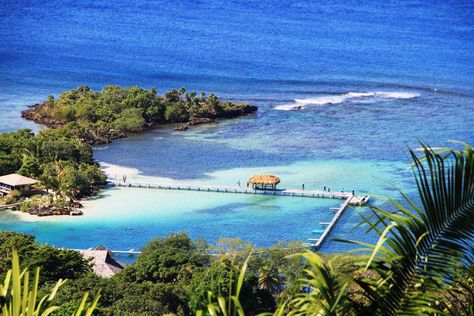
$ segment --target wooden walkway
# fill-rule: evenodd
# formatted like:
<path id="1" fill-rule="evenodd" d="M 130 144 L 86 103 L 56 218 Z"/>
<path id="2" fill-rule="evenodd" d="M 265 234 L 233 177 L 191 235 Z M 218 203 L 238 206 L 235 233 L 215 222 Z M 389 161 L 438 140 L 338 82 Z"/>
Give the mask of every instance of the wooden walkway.
<path id="1" fill-rule="evenodd" d="M 136 251 L 133 249 L 129 249 L 131 250 L 107 250 L 109 251 L 113 254 L 122 254 L 137 255 L 142 253 L 142 251 Z M 61 248 L 59 249 L 64 249 L 71 250 L 79 252 L 86 251 L 102 251 L 93 248 L 85 249 L 67 248 Z"/>
<path id="2" fill-rule="evenodd" d="M 312 241 L 311 246 L 316 247 L 314 248 L 319 248 L 324 241 L 327 236 L 332 228 L 336 223 L 339 218 L 350 203 L 354 196 L 350 195 L 341 205 L 330 222 L 320 222 L 320 225 L 325 225 L 326 227 L 320 237 L 316 239 L 311 239 L 308 241 Z"/>
<path id="3" fill-rule="evenodd" d="M 308 243 L 305 243 L 301 246 L 305 247 L 309 247 L 319 249 L 331 230 L 346 208 L 350 205 L 351 201 L 354 197 L 352 194 L 349 194 L 344 202 L 340 206 L 330 222 L 320 222 L 320 225 L 324 225 L 325 228 L 321 235 L 317 238 L 308 238 Z M 138 255 L 142 253 L 141 251 L 136 251 L 133 249 L 128 250 L 108 250 L 113 254 L 119 254 Z M 91 248 L 89 249 L 69 249 L 76 251 L 95 250 Z M 218 256 L 219 254 L 210 253 L 209 255 Z"/>
<path id="4" fill-rule="evenodd" d="M 287 189 L 275 190 L 257 190 L 250 188 L 234 186 L 218 186 L 193 184 L 171 183 L 152 183 L 126 182 L 115 180 L 108 180 L 114 186 L 123 187 L 142 188 L 166 190 L 177 190 L 190 191 L 211 192 L 224 193 L 266 195 L 293 197 L 322 198 L 331 199 L 340 199 L 345 201 L 339 207 L 330 209 L 336 212 L 330 222 L 320 222 L 320 225 L 326 226 L 318 238 L 308 238 L 308 242 L 303 245 L 315 248 L 320 248 L 333 227 L 346 208 L 350 205 L 356 205 L 358 206 L 367 204 L 369 196 L 355 196 L 350 193 L 340 192 L 332 192 L 316 190 L 291 190 Z M 126 253 L 124 251 L 116 253 Z"/>
<path id="5" fill-rule="evenodd" d="M 350 203 L 353 204 L 364 204 L 368 200 L 368 196 L 354 196 L 350 193 L 342 192 L 332 192 L 317 190 L 292 190 L 288 189 L 274 190 L 257 190 L 250 188 L 234 186 L 218 186 L 194 184 L 168 183 L 155 183 L 133 182 L 125 182 L 117 180 L 107 180 L 114 186 L 122 187 L 141 188 L 168 190 L 197 191 L 204 192 L 224 193 L 266 195 L 296 197 L 321 198 L 334 199 L 346 199 L 351 196 Z"/>

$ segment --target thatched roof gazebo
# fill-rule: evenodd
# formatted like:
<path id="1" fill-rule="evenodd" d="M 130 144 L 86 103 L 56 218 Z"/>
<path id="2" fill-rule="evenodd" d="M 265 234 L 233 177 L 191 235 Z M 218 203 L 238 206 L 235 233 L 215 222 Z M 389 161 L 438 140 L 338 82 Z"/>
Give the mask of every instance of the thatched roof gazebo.
<path id="1" fill-rule="evenodd" d="M 251 184 L 253 189 L 261 189 L 266 190 L 268 189 L 275 190 L 277 185 L 280 183 L 280 178 L 277 177 L 273 175 L 268 175 L 262 174 L 260 175 L 256 175 L 250 178 L 247 182 L 247 187 Z"/>

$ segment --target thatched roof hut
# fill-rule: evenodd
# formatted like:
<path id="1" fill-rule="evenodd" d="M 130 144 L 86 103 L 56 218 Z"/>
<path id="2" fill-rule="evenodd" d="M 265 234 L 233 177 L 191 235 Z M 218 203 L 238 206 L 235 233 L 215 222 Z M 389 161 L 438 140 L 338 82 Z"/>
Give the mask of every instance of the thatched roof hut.
<path id="1" fill-rule="evenodd" d="M 112 257 L 112 252 L 102 245 L 92 250 L 81 250 L 80 252 L 86 260 L 91 258 L 93 266 L 93 272 L 99 276 L 109 278 L 107 277 L 111 277 L 125 268 L 126 264 Z"/>
<path id="2" fill-rule="evenodd" d="M 256 175 L 252 177 L 248 180 L 247 185 L 248 187 L 250 183 L 254 189 L 276 189 L 276 187 L 280 182 L 280 178 L 277 177 L 273 175 L 259 174 L 261 175 Z"/>

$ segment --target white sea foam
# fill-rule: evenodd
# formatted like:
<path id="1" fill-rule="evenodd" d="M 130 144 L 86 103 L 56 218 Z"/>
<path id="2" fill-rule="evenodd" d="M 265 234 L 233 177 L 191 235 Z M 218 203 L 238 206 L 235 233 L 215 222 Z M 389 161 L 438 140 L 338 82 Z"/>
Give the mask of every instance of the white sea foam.
<path id="1" fill-rule="evenodd" d="M 377 101 L 381 101 L 393 99 L 410 99 L 418 97 L 420 95 L 418 93 L 408 92 L 389 92 L 378 91 L 374 92 L 349 92 L 344 94 L 327 96 L 323 96 L 314 98 L 300 99 L 295 99 L 293 104 L 281 105 L 275 107 L 276 110 L 292 110 L 303 109 L 309 106 L 319 106 L 339 104 L 343 103 L 347 101 L 358 102 Z"/>
<path id="2" fill-rule="evenodd" d="M 101 167 L 105 174 L 110 178 L 126 176 L 135 176 L 141 173 L 139 169 L 110 164 L 104 162 L 100 162 Z"/>

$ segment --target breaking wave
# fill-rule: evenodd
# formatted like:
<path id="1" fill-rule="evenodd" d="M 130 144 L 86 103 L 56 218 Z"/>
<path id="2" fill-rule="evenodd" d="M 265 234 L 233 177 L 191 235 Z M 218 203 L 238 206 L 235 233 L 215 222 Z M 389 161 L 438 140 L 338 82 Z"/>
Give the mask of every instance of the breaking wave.
<path id="1" fill-rule="evenodd" d="M 293 104 L 281 105 L 275 107 L 276 110 L 288 110 L 303 109 L 309 106 L 319 106 L 328 105 L 339 104 L 343 103 L 347 101 L 356 102 L 361 102 L 380 101 L 394 99 L 410 99 L 418 97 L 420 95 L 418 93 L 406 92 L 351 92 L 339 95 L 323 96 L 314 98 L 300 99 L 295 99 Z"/>

